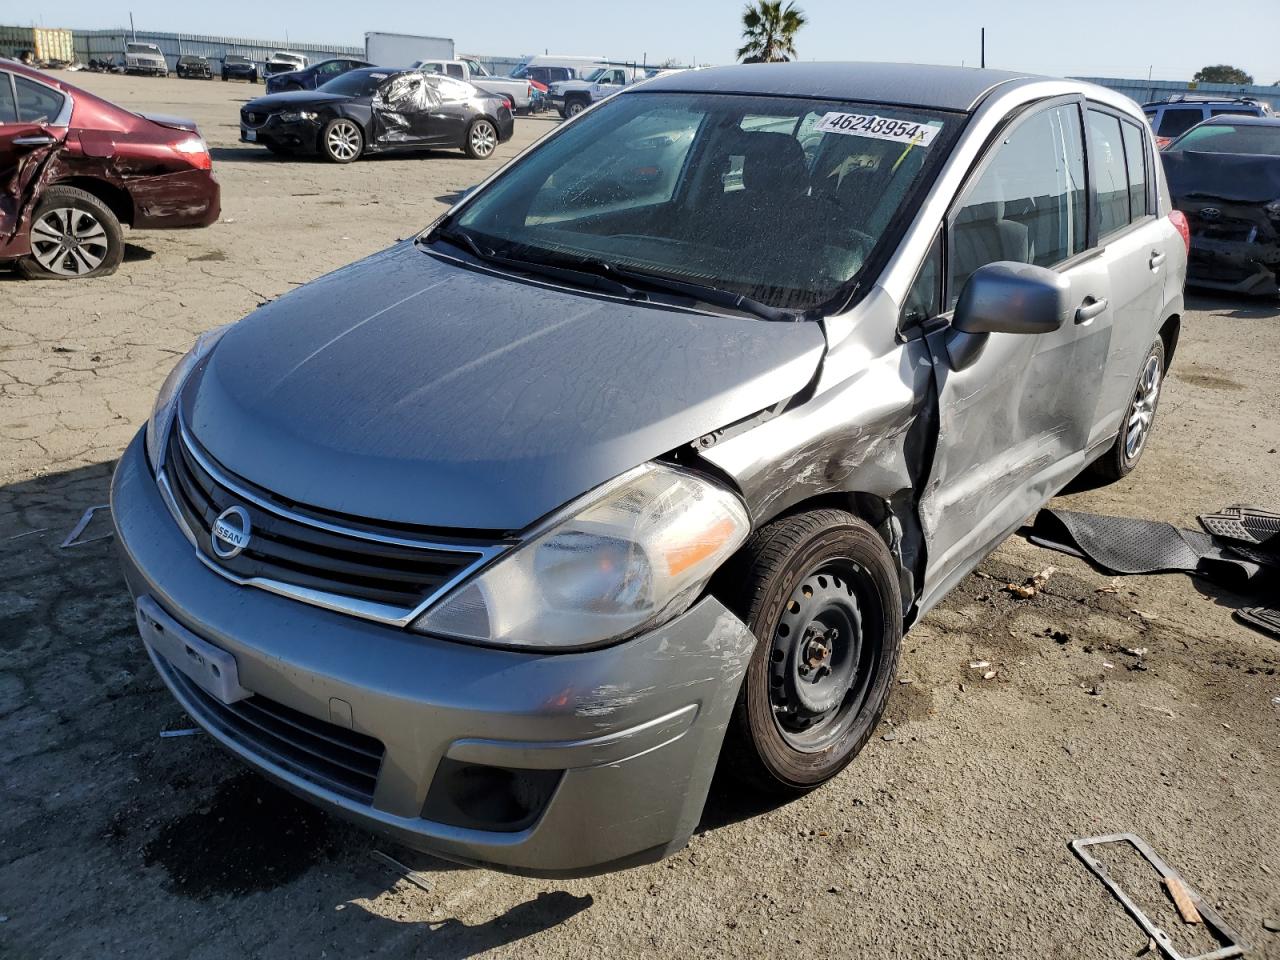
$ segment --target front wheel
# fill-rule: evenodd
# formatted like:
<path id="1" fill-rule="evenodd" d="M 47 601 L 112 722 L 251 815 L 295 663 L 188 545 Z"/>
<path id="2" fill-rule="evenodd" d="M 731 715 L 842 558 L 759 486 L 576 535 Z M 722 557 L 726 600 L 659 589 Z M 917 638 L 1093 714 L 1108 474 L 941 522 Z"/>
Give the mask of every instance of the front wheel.
<path id="1" fill-rule="evenodd" d="M 586 109 L 588 105 L 586 102 L 580 99 L 574 99 L 567 103 L 563 115 L 568 119 L 575 117 Z"/>
<path id="2" fill-rule="evenodd" d="M 1127 476 L 1137 465 L 1152 432 L 1165 371 L 1166 357 L 1163 340 L 1158 336 L 1145 357 L 1114 444 L 1088 468 L 1095 478 L 1105 483 L 1115 482 Z"/>
<path id="3" fill-rule="evenodd" d="M 124 246 L 120 223 L 110 209 L 95 196 L 78 188 L 56 185 L 47 189 L 33 212 L 30 234 L 31 253 L 17 264 L 21 273 L 30 279 L 81 279 L 108 275 L 115 271 L 122 259 Z"/>
<path id="4" fill-rule="evenodd" d="M 485 119 L 478 119 L 473 122 L 468 130 L 465 146 L 466 154 L 473 159 L 486 159 L 492 155 L 498 144 L 498 135 L 496 129 L 492 123 Z"/>
<path id="5" fill-rule="evenodd" d="M 364 135 L 358 124 L 348 118 L 337 118 L 328 122 L 321 133 L 320 142 L 321 150 L 328 159 L 337 163 L 350 163 L 360 156 L 364 148 Z"/>
<path id="6" fill-rule="evenodd" d="M 903 620 L 895 560 L 881 537 L 867 523 L 844 511 L 824 509 L 781 518 L 755 533 L 718 581 L 725 586 L 720 595 L 756 635 L 758 642 L 741 689 L 722 755 L 726 772 L 772 793 L 796 793 L 814 789 L 839 773 L 868 742 L 885 709 L 900 654 Z"/>

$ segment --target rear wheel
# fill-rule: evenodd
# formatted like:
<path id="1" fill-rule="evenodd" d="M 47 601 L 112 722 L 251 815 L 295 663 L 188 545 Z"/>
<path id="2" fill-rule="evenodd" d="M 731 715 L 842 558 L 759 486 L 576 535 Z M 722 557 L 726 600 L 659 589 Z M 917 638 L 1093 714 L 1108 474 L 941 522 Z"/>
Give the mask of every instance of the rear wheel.
<path id="1" fill-rule="evenodd" d="M 794 793 L 814 789 L 840 772 L 869 740 L 884 711 L 900 655 L 903 618 L 895 561 L 881 537 L 865 522 L 842 510 L 819 510 L 783 518 L 757 531 L 722 577 L 721 596 L 757 636 L 758 643 L 743 684 L 722 755 L 727 772 L 771 792 Z"/>
<path id="2" fill-rule="evenodd" d="M 1157 337 L 1145 358 L 1114 444 L 1090 466 L 1089 471 L 1095 478 L 1107 483 L 1118 481 L 1128 475 L 1135 468 L 1145 449 L 1153 427 L 1164 376 L 1166 359 L 1163 340 Z"/>
<path id="3" fill-rule="evenodd" d="M 328 122 L 321 133 L 320 142 L 321 150 L 327 158 L 336 163 L 350 163 L 360 156 L 364 148 L 364 137 L 361 128 L 353 121 L 346 118 L 337 118 Z"/>
<path id="4" fill-rule="evenodd" d="M 26 277 L 34 279 L 80 279 L 112 274 L 122 260 L 124 244 L 119 221 L 104 203 L 88 192 L 70 186 L 54 186 L 47 189 L 33 212 L 31 231 L 31 254 L 19 261 L 19 269 Z"/>
<path id="5" fill-rule="evenodd" d="M 470 158 L 477 159 L 486 159 L 492 155 L 498 144 L 498 136 L 496 128 L 489 120 L 481 118 L 474 121 L 468 130 L 465 146 L 465 151 Z"/>

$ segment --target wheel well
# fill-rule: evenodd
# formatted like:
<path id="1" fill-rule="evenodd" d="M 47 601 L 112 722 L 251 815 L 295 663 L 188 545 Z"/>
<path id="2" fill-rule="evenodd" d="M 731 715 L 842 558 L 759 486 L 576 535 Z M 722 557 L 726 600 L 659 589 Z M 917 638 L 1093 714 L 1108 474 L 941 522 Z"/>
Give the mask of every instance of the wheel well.
<path id="1" fill-rule="evenodd" d="M 1171 366 L 1173 358 L 1180 334 L 1180 315 L 1174 314 L 1168 318 L 1160 329 L 1159 334 L 1163 342 L 1165 354 L 1165 369 L 1168 370 Z"/>
<path id="2" fill-rule="evenodd" d="M 56 185 L 63 185 L 77 188 L 91 194 L 104 203 L 112 212 L 121 224 L 132 226 L 134 210 L 132 199 L 126 191 L 102 180 L 90 177 L 73 177 L 56 181 Z"/>

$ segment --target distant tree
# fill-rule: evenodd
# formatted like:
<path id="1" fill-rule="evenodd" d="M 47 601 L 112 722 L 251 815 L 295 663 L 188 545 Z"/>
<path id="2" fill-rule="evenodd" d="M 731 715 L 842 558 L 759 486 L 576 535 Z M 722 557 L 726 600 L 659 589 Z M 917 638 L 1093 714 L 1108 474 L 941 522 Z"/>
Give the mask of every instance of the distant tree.
<path id="1" fill-rule="evenodd" d="M 1239 84 L 1251 85 L 1254 81 L 1253 76 L 1236 67 L 1224 64 L 1205 66 L 1193 76 L 1195 82 Z"/>
<path id="2" fill-rule="evenodd" d="M 673 57 L 669 57 L 656 66 L 660 68 L 670 68 L 680 66 L 681 62 L 679 58 Z"/>
<path id="3" fill-rule="evenodd" d="M 759 0 L 748 4 L 742 15 L 744 45 L 737 52 L 737 57 L 745 63 L 774 62 L 785 62 L 797 57 L 794 43 L 795 33 L 808 22 L 806 16 L 792 1 L 785 4 L 781 0 Z"/>

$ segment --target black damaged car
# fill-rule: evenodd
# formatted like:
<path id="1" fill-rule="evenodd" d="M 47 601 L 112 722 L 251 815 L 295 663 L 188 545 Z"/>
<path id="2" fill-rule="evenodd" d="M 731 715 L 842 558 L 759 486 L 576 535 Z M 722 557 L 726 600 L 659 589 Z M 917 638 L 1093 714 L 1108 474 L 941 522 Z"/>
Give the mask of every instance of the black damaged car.
<path id="1" fill-rule="evenodd" d="M 312 65 L 304 69 L 275 74 L 266 78 L 266 92 L 271 94 L 296 90 L 314 90 L 333 79 L 355 69 L 370 68 L 375 65 L 365 61 L 346 58 L 332 58 Z"/>
<path id="2" fill-rule="evenodd" d="M 1186 215 L 1192 233 L 1187 283 L 1234 293 L 1275 296 L 1280 288 L 1280 117 L 1223 116 L 1203 121 L 1172 142 L 1161 154 L 1175 207 Z"/>
<path id="3" fill-rule="evenodd" d="M 372 68 L 351 71 L 326 83 L 314 91 L 291 91 L 250 100 L 240 111 L 241 142 L 261 144 L 276 154 L 317 153 L 336 163 L 349 163 L 367 154 L 406 149 L 460 148 L 475 160 L 490 157 L 498 145 L 512 137 L 515 119 L 505 98 L 490 95 L 459 79 L 411 70 L 400 71 Z"/>

